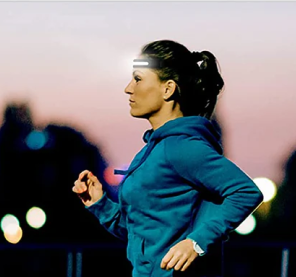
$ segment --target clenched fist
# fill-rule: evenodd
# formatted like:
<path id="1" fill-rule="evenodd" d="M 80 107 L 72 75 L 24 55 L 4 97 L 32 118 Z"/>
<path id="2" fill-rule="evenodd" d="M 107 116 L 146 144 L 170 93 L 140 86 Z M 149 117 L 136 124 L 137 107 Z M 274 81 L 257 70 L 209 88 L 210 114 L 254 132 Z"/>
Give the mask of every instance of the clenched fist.
<path id="1" fill-rule="evenodd" d="M 99 200 L 103 195 L 103 189 L 102 185 L 99 181 L 96 176 L 94 176 L 89 170 L 85 170 L 80 173 L 78 178 L 74 183 L 74 185 L 72 189 L 80 198 L 85 206 L 90 206 Z"/>

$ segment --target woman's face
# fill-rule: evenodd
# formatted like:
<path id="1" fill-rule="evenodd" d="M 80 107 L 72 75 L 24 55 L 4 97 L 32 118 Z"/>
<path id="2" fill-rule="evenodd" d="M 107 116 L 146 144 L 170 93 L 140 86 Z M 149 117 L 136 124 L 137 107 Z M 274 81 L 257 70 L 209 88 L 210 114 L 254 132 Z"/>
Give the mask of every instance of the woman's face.
<path id="1" fill-rule="evenodd" d="M 164 97 L 165 88 L 165 84 L 160 81 L 156 73 L 148 68 L 142 67 L 140 68 L 136 68 L 133 73 L 133 78 L 130 82 L 125 89 L 125 93 L 129 94 L 129 103 L 131 108 L 130 112 L 132 116 L 142 118 L 149 118 L 154 115 L 160 112 L 165 102 Z"/>

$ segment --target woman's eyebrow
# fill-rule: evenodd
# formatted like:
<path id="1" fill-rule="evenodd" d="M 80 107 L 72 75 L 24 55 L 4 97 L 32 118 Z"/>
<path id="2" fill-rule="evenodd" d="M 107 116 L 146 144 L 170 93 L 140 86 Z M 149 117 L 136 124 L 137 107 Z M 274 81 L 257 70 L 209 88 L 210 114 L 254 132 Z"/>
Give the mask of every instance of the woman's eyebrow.
<path id="1" fill-rule="evenodd" d="M 137 71 L 138 72 L 142 74 L 144 73 L 138 70 L 134 70 L 136 71 L 133 71 L 133 75 L 136 75 Z"/>

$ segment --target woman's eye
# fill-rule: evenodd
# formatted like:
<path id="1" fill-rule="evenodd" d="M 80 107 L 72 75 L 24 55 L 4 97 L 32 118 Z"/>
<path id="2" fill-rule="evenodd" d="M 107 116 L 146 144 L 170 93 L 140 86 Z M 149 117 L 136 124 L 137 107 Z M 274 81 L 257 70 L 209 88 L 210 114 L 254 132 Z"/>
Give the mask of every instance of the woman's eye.
<path id="1" fill-rule="evenodd" d="M 141 79 L 137 76 L 134 77 L 134 78 L 136 82 L 140 81 Z"/>

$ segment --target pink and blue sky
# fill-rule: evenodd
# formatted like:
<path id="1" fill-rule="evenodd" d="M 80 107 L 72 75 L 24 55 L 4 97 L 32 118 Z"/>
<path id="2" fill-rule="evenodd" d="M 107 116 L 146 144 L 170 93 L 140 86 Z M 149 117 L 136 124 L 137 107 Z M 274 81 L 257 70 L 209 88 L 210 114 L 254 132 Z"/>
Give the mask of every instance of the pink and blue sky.
<path id="1" fill-rule="evenodd" d="M 0 106 L 2 111 L 9 100 L 28 100 L 31 104 L 35 124 L 42 125 L 52 122 L 68 124 L 85 133 L 91 141 L 103 147 L 106 156 L 111 164 L 116 167 L 129 163 L 138 150 L 143 146 L 142 135 L 145 130 L 150 127 L 146 121 L 132 118 L 129 113 L 128 96 L 123 93 L 125 87 L 130 80 L 132 71 L 132 59 L 136 57 L 141 47 L 148 42 L 158 39 L 171 39 L 182 43 L 193 51 L 209 50 L 215 54 L 220 64 L 225 82 L 225 90 L 219 100 L 217 111 L 222 124 L 227 156 L 252 177 L 266 176 L 277 182 L 283 177 L 281 167 L 296 145 L 296 2 L 84 2 L 0 2 Z"/>

